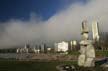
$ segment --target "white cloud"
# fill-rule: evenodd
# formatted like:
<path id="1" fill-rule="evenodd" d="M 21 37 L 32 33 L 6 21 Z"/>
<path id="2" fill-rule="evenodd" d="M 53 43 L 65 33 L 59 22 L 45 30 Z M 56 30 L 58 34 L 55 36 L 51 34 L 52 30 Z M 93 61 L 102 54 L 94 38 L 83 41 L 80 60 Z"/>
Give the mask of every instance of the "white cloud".
<path id="1" fill-rule="evenodd" d="M 89 24 L 87 25 L 91 26 L 91 22 L 94 20 L 100 21 L 99 22 L 100 30 L 105 31 L 107 31 L 108 29 L 107 30 L 108 23 L 107 25 L 108 11 L 108 0 L 90 0 L 89 3 L 88 3 L 84 5 L 80 3 L 75 3 L 77 4 L 72 5 L 68 8 L 58 13 L 57 13 L 48 20 L 46 21 L 41 21 L 40 18 L 35 17 L 34 14 L 32 14 L 33 16 L 30 20 L 25 22 L 26 21 L 16 20 L 5 22 L 7 24 L 8 22 L 8 25 L 5 26 L 5 29 L 0 39 L 0 46 L 3 47 L 11 46 L 15 45 L 19 45 L 34 41 L 47 41 L 45 42 L 65 40 L 78 39 L 82 36 L 80 36 L 81 30 L 81 23 L 83 20 L 87 20 Z M 90 29 L 91 31 L 91 28 Z"/>

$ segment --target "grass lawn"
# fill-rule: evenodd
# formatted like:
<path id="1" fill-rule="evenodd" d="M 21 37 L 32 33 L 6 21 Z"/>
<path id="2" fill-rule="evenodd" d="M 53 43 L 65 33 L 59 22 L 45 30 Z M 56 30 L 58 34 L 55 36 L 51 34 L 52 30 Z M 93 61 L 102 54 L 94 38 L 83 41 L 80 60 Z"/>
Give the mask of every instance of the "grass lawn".
<path id="1" fill-rule="evenodd" d="M 76 65 L 76 62 L 71 62 L 67 61 L 69 62 L 65 61 L 64 62 L 54 61 L 47 62 L 43 61 L 18 61 L 14 59 L 0 59 L 0 71 L 57 71 L 56 68 L 57 65 L 64 64 L 66 64 L 73 65 L 71 64 Z M 76 66 L 75 65 L 76 69 L 75 71 L 108 71 L 108 68 L 102 68 L 98 67 L 92 68 L 85 68 Z"/>
<path id="2" fill-rule="evenodd" d="M 18 61 L 14 59 L 0 59 L 0 71 L 56 71 L 56 66 L 60 64 L 75 64 L 72 62 L 65 62 L 53 61 L 47 62 L 43 61 L 39 62 L 41 61 Z"/>
<path id="3" fill-rule="evenodd" d="M 101 56 L 108 57 L 108 51 L 100 51 L 96 50 L 96 56 Z"/>

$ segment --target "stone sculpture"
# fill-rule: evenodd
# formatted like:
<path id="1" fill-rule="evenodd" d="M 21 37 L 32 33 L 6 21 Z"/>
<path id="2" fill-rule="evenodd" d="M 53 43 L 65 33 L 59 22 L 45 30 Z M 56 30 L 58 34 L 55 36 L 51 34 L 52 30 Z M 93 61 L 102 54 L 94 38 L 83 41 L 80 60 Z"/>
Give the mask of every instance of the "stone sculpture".
<path id="1" fill-rule="evenodd" d="M 80 54 L 78 58 L 78 64 L 79 66 L 88 67 L 94 67 L 95 65 L 95 50 L 92 43 L 94 42 L 91 40 L 89 40 L 88 33 L 89 33 L 88 28 L 85 20 L 84 22 L 83 20 L 82 25 L 82 40 L 80 42 L 80 51 L 79 49 Z"/>

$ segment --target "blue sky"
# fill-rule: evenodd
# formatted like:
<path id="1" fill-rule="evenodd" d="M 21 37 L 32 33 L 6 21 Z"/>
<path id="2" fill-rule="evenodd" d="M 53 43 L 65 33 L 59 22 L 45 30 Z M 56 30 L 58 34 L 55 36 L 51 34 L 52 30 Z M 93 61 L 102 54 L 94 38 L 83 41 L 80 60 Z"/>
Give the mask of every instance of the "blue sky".
<path id="1" fill-rule="evenodd" d="M 37 13 L 35 14 L 40 17 L 44 20 L 47 20 L 48 19 L 55 14 L 60 11 L 68 7 L 68 6 L 77 2 L 85 3 L 88 1 L 86 0 L 0 0 L 0 21 L 6 21 L 10 19 L 17 19 L 28 20 L 30 17 L 30 15 L 33 11 L 33 13 Z"/>
<path id="2" fill-rule="evenodd" d="M 98 21 L 99 25 L 99 31 L 102 31 L 107 32 L 108 20 L 107 21 L 108 15 L 108 0 L 0 0 L 0 47 L 6 47 L 11 46 L 24 45 L 25 43 L 37 42 L 46 42 L 51 43 L 63 41 L 75 40 L 79 40 L 81 37 L 81 23 L 83 20 L 87 20 L 88 24 L 87 22 L 90 32 L 90 36 L 92 39 L 92 30 L 91 25 L 94 20 Z M 36 18 L 34 17 L 35 15 L 36 13 Z M 32 14 L 33 18 L 31 16 Z M 10 20 L 11 19 L 13 20 Z"/>

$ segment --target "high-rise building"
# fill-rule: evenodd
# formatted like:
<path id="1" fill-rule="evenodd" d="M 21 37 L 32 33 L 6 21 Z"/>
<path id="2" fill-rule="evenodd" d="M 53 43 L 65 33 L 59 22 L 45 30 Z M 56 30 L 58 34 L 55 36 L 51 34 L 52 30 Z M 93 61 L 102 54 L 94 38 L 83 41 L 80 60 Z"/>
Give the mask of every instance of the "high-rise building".
<path id="1" fill-rule="evenodd" d="M 99 39 L 99 30 L 98 23 L 99 22 L 95 21 L 92 23 L 92 27 L 93 39 L 94 40 L 98 41 Z"/>
<path id="2" fill-rule="evenodd" d="M 54 51 L 56 51 L 57 53 L 58 49 L 58 43 L 54 43 Z"/>
<path id="3" fill-rule="evenodd" d="M 44 47 L 45 49 L 44 44 L 42 44 L 40 46 L 41 48 L 41 52 L 44 53 Z"/>
<path id="4" fill-rule="evenodd" d="M 72 45 L 73 47 L 73 42 L 71 40 L 70 42 L 70 47 L 72 47 L 68 50 L 73 50 L 73 48 Z"/>
<path id="5" fill-rule="evenodd" d="M 47 48 L 45 43 L 42 43 L 40 46 L 40 51 L 43 53 L 47 53 Z"/>
<path id="6" fill-rule="evenodd" d="M 77 42 L 76 40 L 72 40 L 71 42 L 70 40 L 71 49 L 68 50 L 76 50 Z"/>
<path id="7" fill-rule="evenodd" d="M 68 42 L 65 42 L 63 41 L 59 43 L 55 43 L 55 51 L 60 52 L 61 51 L 65 52 L 68 51 Z"/>

